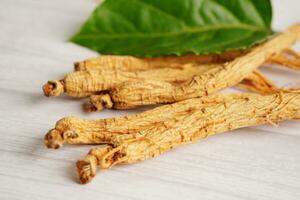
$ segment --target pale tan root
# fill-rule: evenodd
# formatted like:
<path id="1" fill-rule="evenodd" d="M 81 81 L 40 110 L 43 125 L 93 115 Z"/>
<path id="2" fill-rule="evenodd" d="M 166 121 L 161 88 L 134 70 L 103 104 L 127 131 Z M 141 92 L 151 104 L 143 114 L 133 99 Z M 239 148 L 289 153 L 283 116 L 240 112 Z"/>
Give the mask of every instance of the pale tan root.
<path id="1" fill-rule="evenodd" d="M 215 64 L 196 66 L 192 64 L 188 64 L 177 68 L 170 68 L 154 69 L 145 71 L 133 72 L 126 72 L 116 71 L 102 70 L 77 72 L 68 74 L 63 81 L 50 81 L 42 87 L 46 96 L 58 96 L 65 92 L 74 97 L 81 97 L 94 95 L 98 93 L 112 89 L 125 82 L 133 80 L 153 80 L 166 81 L 175 85 L 177 85 L 192 78 L 194 76 L 203 74 L 219 66 Z M 92 111 L 93 107 L 87 109 Z M 251 77 L 246 78 L 251 80 Z M 100 108 L 102 106 L 99 104 Z M 245 84 L 248 82 L 244 82 Z"/>
<path id="2" fill-rule="evenodd" d="M 177 68 L 170 68 L 154 69 L 145 71 L 133 72 L 112 71 L 106 70 L 86 71 L 71 73 L 66 76 L 63 81 L 49 81 L 44 87 L 44 92 L 46 96 L 58 96 L 64 92 L 67 92 L 70 96 L 79 97 L 89 96 L 104 91 L 112 89 L 125 82 L 133 80 L 154 80 L 165 81 L 174 84 L 174 85 L 182 83 L 192 78 L 193 76 L 200 75 L 218 66 L 215 64 L 196 66 L 188 64 Z M 107 108 L 111 108 L 113 104 L 106 104 L 106 99 L 110 98 L 109 95 L 104 93 L 103 95 L 98 95 L 92 96 L 90 102 L 93 104 L 87 104 L 85 109 L 93 111 L 97 108 L 96 110 L 101 110 L 105 107 Z"/>
<path id="3" fill-rule="evenodd" d="M 245 78 L 242 82 L 237 85 L 237 87 L 258 93 L 263 94 L 268 94 L 273 93 L 280 90 L 280 88 L 276 86 L 273 82 L 266 77 L 260 72 L 256 70 L 249 77 Z M 84 104 L 84 110 L 88 112 L 94 112 L 103 110 L 105 108 L 111 109 L 113 107 L 113 103 L 109 95 L 107 94 L 101 94 L 97 95 L 91 95 L 88 102 Z"/>
<path id="4" fill-rule="evenodd" d="M 70 96 L 75 97 L 84 97 L 96 94 L 105 91 L 111 90 L 119 85 L 124 82 L 131 81 L 155 80 L 168 82 L 173 85 L 177 85 L 191 79 L 194 76 L 199 76 L 208 71 L 219 66 L 215 64 L 199 65 L 194 64 L 197 60 L 193 63 L 187 64 L 179 64 L 174 67 L 157 68 L 149 69 L 145 71 L 129 71 L 131 70 L 124 71 L 116 66 L 114 69 L 106 68 L 102 67 L 102 69 L 95 70 L 73 72 L 66 75 L 62 81 L 50 81 L 43 86 L 43 89 L 46 96 L 58 96 L 65 92 Z M 134 66 L 131 67 L 129 66 L 129 69 L 134 68 Z M 179 62 L 181 60 L 179 56 L 178 58 Z M 191 59 L 188 61 L 192 62 Z M 125 67 L 128 67 L 126 64 Z"/>
<path id="5" fill-rule="evenodd" d="M 222 54 L 206 55 L 195 55 L 193 54 L 181 56 L 169 56 L 154 58 L 140 58 L 129 56 L 102 56 L 95 58 L 88 59 L 84 61 L 80 62 L 76 62 L 74 65 L 75 70 L 78 71 L 90 70 L 99 69 L 116 70 L 123 71 L 133 71 L 146 70 L 158 68 L 177 68 L 183 66 L 181 65 L 192 63 L 200 65 L 202 64 L 219 63 L 223 63 L 232 60 L 237 57 L 242 55 L 246 52 L 240 51 L 233 52 L 226 52 Z"/>
<path id="6" fill-rule="evenodd" d="M 86 97 L 91 95 L 96 94 L 102 91 L 106 91 L 111 90 L 124 82 L 131 81 L 156 80 L 169 82 L 173 84 L 181 83 L 194 76 L 194 75 L 201 74 L 217 66 L 213 64 L 199 66 L 195 66 L 192 64 L 187 64 L 185 65 L 179 66 L 176 68 L 168 68 L 150 69 L 146 71 L 140 71 L 132 72 L 116 70 L 104 69 L 93 70 L 72 72 L 66 75 L 62 81 L 55 80 L 53 81 L 48 81 L 43 87 L 44 92 L 45 96 L 58 96 L 66 92 L 69 96 L 76 97 Z M 55 88 L 53 85 L 54 82 L 57 86 Z"/>
<path id="7" fill-rule="evenodd" d="M 112 144 L 113 139 L 120 135 L 126 135 L 139 132 L 153 126 L 157 126 L 161 124 L 166 127 L 168 127 L 168 124 L 174 120 L 173 116 L 182 113 L 182 117 L 183 116 L 191 111 L 190 108 L 189 101 L 184 101 L 177 104 L 171 104 L 159 107 L 155 109 L 144 112 L 140 114 L 134 115 L 127 117 L 119 117 L 110 119 L 92 120 L 84 120 L 74 117 L 67 117 L 60 120 L 56 123 L 56 126 L 47 133 L 44 140 L 47 147 L 52 148 L 57 148 L 61 147 L 64 143 L 73 144 Z M 212 97 L 202 97 L 206 100 L 210 99 L 216 99 L 213 95 Z"/>
<path id="8" fill-rule="evenodd" d="M 207 72 L 193 78 L 191 80 L 181 84 L 172 84 L 167 82 L 154 80 L 132 81 L 125 82 L 110 91 L 109 92 L 110 97 L 114 109 L 131 109 L 143 105 L 147 105 L 165 103 L 170 103 L 180 101 L 186 99 L 203 96 L 214 93 L 228 87 L 234 86 L 250 75 L 255 70 L 264 63 L 271 57 L 277 54 L 293 44 L 299 39 L 300 33 L 300 25 L 295 25 L 290 28 L 284 33 L 280 34 L 266 42 L 250 50 L 246 55 L 239 57 L 228 63 L 224 64 L 220 64 Z"/>
<path id="9" fill-rule="evenodd" d="M 295 119 L 300 119 L 300 93 L 279 93 L 263 96 L 256 94 L 236 94 L 218 95 L 191 99 L 176 103 L 171 106 L 169 105 L 159 107 L 155 110 L 167 114 L 165 107 L 175 110 L 171 118 L 166 119 L 162 117 L 160 123 L 151 126 L 136 133 L 120 135 L 115 135 L 112 141 L 113 147 L 99 148 L 94 149 L 81 161 L 77 162 L 85 165 L 79 164 L 77 166 L 80 179 L 82 183 L 87 183 L 93 178 L 96 172 L 96 163 L 101 168 L 107 169 L 117 164 L 126 164 L 133 163 L 149 159 L 155 157 L 180 145 L 195 142 L 198 140 L 214 134 L 245 127 L 268 123 L 275 124 L 282 120 Z M 141 118 L 145 117 L 144 113 L 136 116 Z M 148 112 L 149 115 L 153 116 L 152 112 Z M 114 125 L 118 128 L 118 123 Z M 115 121 L 120 120 L 117 117 Z"/>
<path id="10" fill-rule="evenodd" d="M 141 113 L 141 114 L 123 117 L 119 117 L 110 119 L 90 120 L 83 120 L 76 117 L 66 117 L 58 121 L 53 129 L 52 129 L 45 135 L 44 140 L 45 145 L 49 148 L 54 148 L 56 149 L 62 147 L 64 143 L 71 144 L 111 144 L 114 137 L 121 135 L 135 133 L 148 128 L 155 125 L 159 125 L 163 121 L 165 121 L 164 124 L 167 125 L 169 120 L 171 119 L 175 113 L 184 113 L 188 112 L 189 105 L 183 106 L 185 104 L 181 102 L 181 107 L 177 108 L 178 107 L 174 108 L 173 104 L 167 105 L 151 110 Z"/>
<path id="11" fill-rule="evenodd" d="M 238 84 L 237 87 L 261 94 L 270 94 L 280 90 L 284 91 L 295 90 L 297 90 L 292 88 L 288 89 L 288 88 L 285 89 L 277 86 L 274 82 L 267 78 L 267 77 L 257 70 L 255 70 L 251 75 L 247 77 Z M 90 96 L 89 100 L 90 101 L 84 104 L 84 109 L 89 112 L 101 111 L 105 108 L 112 108 L 113 104 L 111 99 L 109 95 L 107 94 L 100 94 L 98 95 L 94 95 Z M 203 73 L 217 66 L 213 65 L 203 65 L 202 67 L 198 67 L 202 70 L 200 71 L 196 71 L 199 73 L 197 74 Z M 185 76 L 187 80 L 193 76 L 198 75 L 193 73 L 194 70 L 189 70 L 190 74 L 189 73 L 185 74 L 182 74 L 182 81 Z M 192 65 L 190 66 L 185 66 L 188 67 L 195 68 Z M 174 74 L 171 71 L 170 75 Z M 176 81 L 176 76 L 174 76 L 174 77 Z M 289 50 L 287 51 L 291 51 L 293 50 Z"/>
<path id="12" fill-rule="evenodd" d="M 149 70 L 144 72 L 144 74 L 148 73 L 154 75 L 152 78 L 155 79 L 155 78 L 163 80 L 164 79 L 170 82 L 177 83 L 181 82 L 186 81 L 194 76 L 202 74 L 218 66 L 216 64 L 204 65 L 200 67 L 195 66 L 191 64 L 191 65 L 182 66 L 181 69 L 184 69 L 181 71 L 177 69 L 161 70 Z M 272 93 L 281 89 L 284 90 L 284 89 L 279 87 L 260 72 L 256 70 L 251 75 L 247 77 L 240 83 L 237 86 L 244 89 L 262 94 L 268 94 Z M 85 104 L 85 110 L 89 112 L 97 111 L 101 111 L 105 108 L 112 108 L 112 102 L 108 93 L 103 95 L 94 95 L 90 96 L 89 102 Z M 283 51 L 292 54 L 298 54 L 292 50 L 288 49 Z M 167 76 L 162 76 L 159 74 L 163 74 L 167 72 Z"/>
<path id="13" fill-rule="evenodd" d="M 95 58 L 88 59 L 84 61 L 74 63 L 74 67 L 75 71 L 80 71 L 100 69 L 113 70 L 133 72 L 136 71 L 153 69 L 158 68 L 177 68 L 183 65 L 188 64 L 194 64 L 198 65 L 215 63 L 214 64 L 227 62 L 245 54 L 248 51 L 238 51 L 234 52 L 226 52 L 222 54 L 204 55 L 196 55 L 192 54 L 183 56 L 171 56 L 152 58 L 140 58 L 129 56 L 114 56 L 106 55 Z M 282 64 L 282 56 L 287 59 L 287 55 L 292 56 L 299 61 L 299 54 L 294 51 L 290 49 L 286 49 L 284 52 L 279 54 L 272 57 L 266 62 L 271 63 Z"/>

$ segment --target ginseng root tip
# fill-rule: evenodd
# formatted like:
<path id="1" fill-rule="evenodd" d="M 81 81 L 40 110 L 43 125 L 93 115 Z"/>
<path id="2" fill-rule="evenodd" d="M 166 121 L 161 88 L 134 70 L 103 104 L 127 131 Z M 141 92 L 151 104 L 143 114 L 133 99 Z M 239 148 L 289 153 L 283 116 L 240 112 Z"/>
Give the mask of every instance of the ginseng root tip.
<path id="1" fill-rule="evenodd" d="M 83 160 L 81 160 L 77 161 L 76 165 L 78 174 L 79 176 L 80 182 L 83 184 L 85 184 L 91 181 L 96 174 L 97 166 L 97 160 L 94 156 L 90 155 Z"/>
<path id="2" fill-rule="evenodd" d="M 109 109 L 113 107 L 113 103 L 109 94 L 103 94 L 99 95 L 94 95 L 90 97 L 90 101 L 88 103 L 84 104 L 84 110 L 90 112 L 100 111 L 104 109 L 105 108 L 109 108 Z"/>
<path id="3" fill-rule="evenodd" d="M 44 142 L 45 144 L 48 148 L 57 149 L 63 146 L 64 140 L 62 136 L 61 132 L 55 129 L 51 129 L 45 136 L 44 138 Z"/>
<path id="4" fill-rule="evenodd" d="M 64 85 L 62 81 L 56 80 L 54 81 L 49 81 L 44 85 L 42 89 L 43 89 L 44 95 L 48 97 L 54 96 L 58 96 L 62 94 L 63 92 L 64 94 Z"/>

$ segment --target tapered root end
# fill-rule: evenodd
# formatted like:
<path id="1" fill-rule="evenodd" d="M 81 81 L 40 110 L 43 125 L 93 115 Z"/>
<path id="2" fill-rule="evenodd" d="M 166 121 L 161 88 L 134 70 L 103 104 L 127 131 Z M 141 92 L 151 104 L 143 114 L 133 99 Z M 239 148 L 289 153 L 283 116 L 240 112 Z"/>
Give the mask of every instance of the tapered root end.
<path id="1" fill-rule="evenodd" d="M 94 95 L 90 97 L 90 101 L 88 103 L 84 104 L 84 110 L 88 112 L 94 112 L 103 110 L 105 108 L 111 109 L 113 107 L 113 103 L 111 98 L 109 94 L 105 94 L 101 95 Z"/>
<path id="2" fill-rule="evenodd" d="M 79 177 L 80 182 L 83 184 L 89 183 L 94 177 L 96 174 L 97 160 L 93 155 L 89 155 L 83 160 L 81 160 L 77 161 L 76 166 L 77 166 L 77 170 Z"/>
<path id="3" fill-rule="evenodd" d="M 45 96 L 49 97 L 54 96 L 59 96 L 64 93 L 65 89 L 64 91 L 64 85 L 63 81 L 55 80 L 53 81 L 48 81 L 42 88 Z"/>
<path id="4" fill-rule="evenodd" d="M 61 132 L 55 129 L 51 129 L 45 136 L 44 138 L 44 142 L 45 144 L 48 148 L 57 149 L 63 146 L 64 140 Z"/>

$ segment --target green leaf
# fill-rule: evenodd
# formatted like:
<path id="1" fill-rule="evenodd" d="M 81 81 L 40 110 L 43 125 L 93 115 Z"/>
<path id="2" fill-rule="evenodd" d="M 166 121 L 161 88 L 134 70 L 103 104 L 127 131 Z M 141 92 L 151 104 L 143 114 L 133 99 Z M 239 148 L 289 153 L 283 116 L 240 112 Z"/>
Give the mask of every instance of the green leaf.
<path id="1" fill-rule="evenodd" d="M 270 0 L 106 0 L 103 4 L 99 5 L 83 26 L 79 32 L 71 38 L 73 42 L 104 54 L 113 54 L 143 56 L 148 57 L 174 54 L 179 55 L 190 53 L 200 54 L 219 53 L 230 50 L 245 49 L 265 40 L 273 33 L 270 27 L 272 16 L 272 9 Z"/>

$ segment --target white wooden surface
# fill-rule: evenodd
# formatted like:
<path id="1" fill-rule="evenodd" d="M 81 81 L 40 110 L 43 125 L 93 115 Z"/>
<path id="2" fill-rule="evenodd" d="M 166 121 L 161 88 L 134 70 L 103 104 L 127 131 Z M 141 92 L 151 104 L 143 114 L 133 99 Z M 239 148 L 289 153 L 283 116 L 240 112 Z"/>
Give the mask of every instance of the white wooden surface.
<path id="1" fill-rule="evenodd" d="M 81 111 L 81 102 L 65 98 L 48 99 L 42 96 L 41 85 L 48 79 L 60 78 L 66 73 L 72 70 L 72 62 L 96 55 L 96 54 L 66 41 L 78 28 L 95 7 L 95 2 L 91 0 L 0 0 L 0 156 L 0 200 L 23 199 L 74 199 L 186 199 L 273 199 L 300 199 L 300 121 L 282 123 L 279 129 L 268 125 L 238 130 L 230 133 L 218 135 L 189 146 L 182 147 L 152 160 L 132 165 L 116 167 L 107 171 L 101 171 L 90 185 L 78 185 L 75 169 L 75 161 L 85 155 L 91 146 L 66 146 L 59 150 L 47 150 L 43 144 L 43 137 L 47 130 L 53 127 L 57 120 L 68 115 L 74 115 L 86 118 L 101 118 L 134 113 L 128 112 L 106 111 L 102 113 L 86 114 Z M 296 21 L 300 21 L 300 0 L 273 0 L 275 13 L 274 27 L 279 30 Z M 300 74 L 279 68 L 274 68 L 266 72 L 279 83 L 286 84 L 300 78 Z"/>

